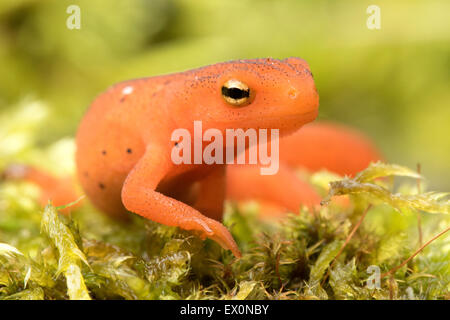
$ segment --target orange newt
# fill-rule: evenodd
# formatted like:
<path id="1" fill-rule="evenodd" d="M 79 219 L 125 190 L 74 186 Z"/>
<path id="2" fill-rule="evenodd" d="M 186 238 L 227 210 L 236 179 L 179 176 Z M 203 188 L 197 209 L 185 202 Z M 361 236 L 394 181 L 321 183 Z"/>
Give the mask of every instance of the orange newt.
<path id="1" fill-rule="evenodd" d="M 104 212 L 117 215 L 130 211 L 156 222 L 195 231 L 203 238 L 208 237 L 219 243 L 223 248 L 231 250 L 235 256 L 240 256 L 240 252 L 230 233 L 219 221 L 222 217 L 225 194 L 225 165 L 189 164 L 175 165 L 171 159 L 171 153 L 174 143 L 170 138 L 174 129 L 185 128 L 193 132 L 193 121 L 201 120 L 204 128 L 214 128 L 223 132 L 230 128 L 277 128 L 282 134 L 294 131 L 306 123 L 315 119 L 318 113 L 318 96 L 310 70 L 306 62 L 297 58 L 290 58 L 282 61 L 271 59 L 242 60 L 216 64 L 177 74 L 126 81 L 112 87 L 95 100 L 80 124 L 76 138 L 76 162 L 79 180 L 89 199 Z"/>
<path id="2" fill-rule="evenodd" d="M 86 194 L 93 204 L 103 211 L 112 215 L 120 216 L 129 211 L 160 223 L 197 232 L 203 238 L 211 238 L 223 247 L 232 251 L 235 256 L 240 256 L 240 252 L 230 233 L 219 221 L 222 217 L 225 194 L 225 165 L 189 164 L 175 165 L 171 159 L 171 151 L 174 146 L 171 135 L 175 129 L 185 128 L 193 132 L 193 121 L 201 120 L 204 128 L 214 128 L 223 132 L 230 128 L 278 128 L 281 135 L 297 130 L 304 124 L 315 119 L 318 113 L 318 96 L 310 70 L 306 62 L 298 58 L 289 58 L 284 60 L 263 59 L 230 61 L 175 74 L 126 81 L 115 85 L 96 98 L 82 120 L 76 136 L 76 162 L 78 178 Z M 23 170 L 25 179 L 27 174 L 35 175 L 35 169 Z"/>
<path id="3" fill-rule="evenodd" d="M 326 140 L 349 149 L 360 147 L 351 132 L 347 137 L 342 129 L 320 129 L 310 138 L 327 132 L 322 138 L 324 145 L 302 137 L 303 130 L 280 142 L 280 168 L 277 174 L 270 176 L 261 176 L 257 166 L 214 164 L 174 164 L 171 158 L 171 150 L 178 144 L 170 139 L 174 129 L 183 128 L 193 132 L 193 121 L 201 121 L 205 129 L 214 128 L 223 132 L 231 128 L 278 129 L 281 136 L 294 132 L 317 117 L 319 99 L 308 64 L 300 58 L 289 58 L 284 60 L 268 59 L 240 60 L 222 63 L 175 74 L 126 81 L 115 85 L 97 97 L 82 120 L 76 136 L 76 162 L 78 178 L 86 194 L 93 204 L 106 213 L 120 218 L 127 210 L 159 223 L 194 231 L 202 238 L 211 238 L 239 258 L 240 252 L 230 233 L 220 222 L 223 212 L 223 203 L 225 199 L 254 197 L 279 203 L 284 207 L 297 210 L 300 203 L 315 205 L 321 200 L 311 187 L 297 178 L 292 168 L 303 164 L 308 168 L 317 169 L 328 164 L 339 173 L 348 156 L 338 163 L 339 151 L 331 159 L 325 151 L 313 147 L 319 145 L 326 148 Z M 43 198 L 53 198 L 55 205 L 65 204 L 76 198 L 69 184 L 31 167 L 13 166 L 5 172 L 7 176 L 26 179 L 38 184 L 44 189 Z M 352 173 L 366 164 L 366 159 L 362 159 L 361 166 L 353 165 L 345 169 Z M 303 150 L 308 150 L 309 155 L 304 155 Z M 339 139 L 340 131 L 343 138 Z"/>

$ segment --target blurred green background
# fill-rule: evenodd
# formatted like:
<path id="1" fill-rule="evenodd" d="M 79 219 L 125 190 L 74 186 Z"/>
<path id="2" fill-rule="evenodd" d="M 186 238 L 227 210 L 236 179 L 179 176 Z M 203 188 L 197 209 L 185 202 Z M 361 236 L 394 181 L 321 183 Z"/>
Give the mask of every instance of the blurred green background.
<path id="1" fill-rule="evenodd" d="M 0 0 L 0 118 L 9 125 L 19 124 L 26 117 L 36 117 L 42 120 L 33 138 L 37 144 L 45 146 L 64 137 L 74 135 L 80 119 L 94 97 L 113 83 L 127 79 L 180 71 L 212 63 L 233 59 L 264 57 L 282 58 L 296 56 L 306 59 L 312 68 L 320 95 L 320 118 L 349 124 L 362 130 L 376 142 L 389 161 L 414 168 L 419 163 L 431 189 L 448 190 L 450 186 L 450 93 L 449 89 L 450 51 L 450 1 L 378 1 L 344 0 L 337 1 L 261 0 Z M 368 30 L 366 8 L 373 3 L 381 8 L 381 30 Z M 81 10 L 81 30 L 66 28 L 67 6 L 77 4 Z M 45 117 L 40 109 L 27 108 L 17 115 L 17 110 L 30 101 L 45 106 Z M 14 146 L 6 152 L 3 144 L 3 157 L 13 154 Z"/>

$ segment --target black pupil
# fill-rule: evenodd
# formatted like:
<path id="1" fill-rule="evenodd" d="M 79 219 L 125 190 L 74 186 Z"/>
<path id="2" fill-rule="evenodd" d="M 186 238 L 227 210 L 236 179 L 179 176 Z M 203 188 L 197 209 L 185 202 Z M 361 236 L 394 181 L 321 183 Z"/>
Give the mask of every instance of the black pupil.
<path id="1" fill-rule="evenodd" d="M 222 94 L 227 97 L 237 100 L 244 98 L 248 98 L 250 94 L 249 90 L 244 90 L 234 87 L 230 88 L 224 87 L 222 87 Z"/>

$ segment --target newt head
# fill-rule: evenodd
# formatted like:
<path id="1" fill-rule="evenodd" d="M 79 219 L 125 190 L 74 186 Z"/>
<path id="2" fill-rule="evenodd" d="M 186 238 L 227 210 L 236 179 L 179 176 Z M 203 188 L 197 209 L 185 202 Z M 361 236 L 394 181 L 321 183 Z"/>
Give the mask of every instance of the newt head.
<path id="1" fill-rule="evenodd" d="M 292 57 L 282 60 L 268 58 L 264 59 L 240 60 L 221 63 L 182 73 L 174 85 L 173 96 L 170 105 L 172 117 L 176 124 L 181 127 L 191 127 L 194 120 L 201 120 L 205 128 L 216 128 L 220 130 L 231 128 L 255 128 L 280 129 L 281 134 L 296 130 L 306 123 L 313 121 L 318 113 L 319 98 L 309 66 L 305 61 L 299 58 Z"/>

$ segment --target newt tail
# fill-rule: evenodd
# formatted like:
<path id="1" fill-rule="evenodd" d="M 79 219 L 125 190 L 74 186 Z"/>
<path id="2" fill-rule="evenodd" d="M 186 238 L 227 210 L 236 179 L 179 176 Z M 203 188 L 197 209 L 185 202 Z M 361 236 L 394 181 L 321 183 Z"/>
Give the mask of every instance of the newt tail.
<path id="1" fill-rule="evenodd" d="M 69 204 L 76 201 L 79 197 L 78 193 L 75 186 L 73 178 L 69 176 L 63 177 L 57 177 L 41 169 L 26 165 L 16 163 L 8 166 L 2 173 L 1 178 L 5 180 L 23 180 L 37 185 L 40 189 L 41 194 L 39 200 L 42 206 L 46 205 L 48 201 L 52 201 L 53 205 L 57 207 Z M 81 205 L 78 201 L 70 207 L 61 210 L 62 213 L 67 213 Z"/>

